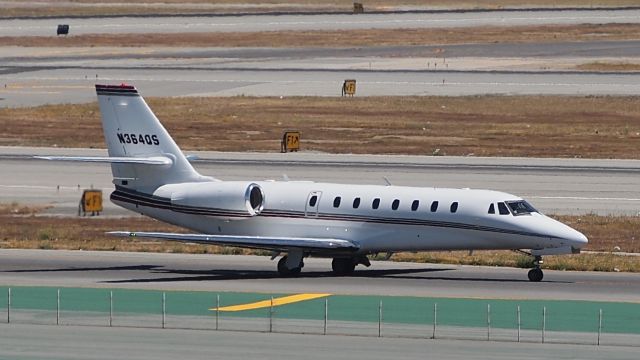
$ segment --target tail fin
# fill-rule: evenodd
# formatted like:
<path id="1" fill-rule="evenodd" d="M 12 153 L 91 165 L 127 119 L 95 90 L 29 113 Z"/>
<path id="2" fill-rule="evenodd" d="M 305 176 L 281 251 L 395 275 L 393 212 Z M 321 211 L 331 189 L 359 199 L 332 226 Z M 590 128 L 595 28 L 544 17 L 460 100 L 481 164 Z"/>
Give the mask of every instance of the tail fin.
<path id="1" fill-rule="evenodd" d="M 211 181 L 212 178 L 202 176 L 193 168 L 180 149 L 137 91 L 135 87 L 123 84 L 119 86 L 105 85 L 95 85 L 101 114 L 105 140 L 108 148 L 109 157 L 113 159 L 131 158 L 131 162 L 123 161 L 111 162 L 112 171 L 115 185 L 142 191 L 149 192 L 158 187 L 167 184 L 177 183 Z M 135 159 L 159 158 L 167 158 L 166 164 L 149 164 Z"/>

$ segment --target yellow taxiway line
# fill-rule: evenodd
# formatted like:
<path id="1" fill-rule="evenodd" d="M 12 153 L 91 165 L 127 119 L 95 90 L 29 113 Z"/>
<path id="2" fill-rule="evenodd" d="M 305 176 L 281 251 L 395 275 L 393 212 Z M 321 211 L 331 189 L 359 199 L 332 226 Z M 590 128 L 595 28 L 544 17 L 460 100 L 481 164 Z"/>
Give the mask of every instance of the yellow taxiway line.
<path id="1" fill-rule="evenodd" d="M 267 308 L 273 306 L 279 306 L 298 302 L 311 300 L 330 296 L 332 294 L 319 294 L 308 293 L 304 294 L 299 294 L 266 300 L 251 303 L 220 307 L 219 309 L 214 308 L 208 309 L 214 311 L 233 312 L 251 310 L 263 308 Z"/>

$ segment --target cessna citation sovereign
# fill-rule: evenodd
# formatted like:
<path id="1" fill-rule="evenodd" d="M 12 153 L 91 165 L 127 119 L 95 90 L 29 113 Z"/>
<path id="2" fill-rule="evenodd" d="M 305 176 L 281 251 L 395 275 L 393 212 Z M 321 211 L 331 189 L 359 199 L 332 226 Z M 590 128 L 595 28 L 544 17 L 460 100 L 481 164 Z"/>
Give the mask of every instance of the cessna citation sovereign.
<path id="1" fill-rule="evenodd" d="M 579 253 L 588 240 L 583 234 L 542 214 L 521 198 L 502 192 L 483 190 L 418 187 L 336 184 L 290 181 L 223 181 L 198 174 L 134 87 L 123 85 L 95 85 L 109 157 L 42 157 L 51 160 L 102 162 L 111 163 L 115 190 L 111 195 L 111 201 L 120 206 L 162 221 L 190 229 L 193 234 L 153 232 L 116 231 L 108 233 L 115 235 L 273 250 L 273 258 L 283 254 L 276 267 L 282 276 L 296 276 L 304 266 L 303 259 L 308 256 L 333 258 L 332 269 L 336 275 L 351 274 L 358 264 L 369 266 L 368 254 L 410 251 L 500 249 L 522 251 L 534 257 L 535 267 L 527 274 L 531 281 L 540 281 L 544 277 L 540 266 L 543 255 Z"/>

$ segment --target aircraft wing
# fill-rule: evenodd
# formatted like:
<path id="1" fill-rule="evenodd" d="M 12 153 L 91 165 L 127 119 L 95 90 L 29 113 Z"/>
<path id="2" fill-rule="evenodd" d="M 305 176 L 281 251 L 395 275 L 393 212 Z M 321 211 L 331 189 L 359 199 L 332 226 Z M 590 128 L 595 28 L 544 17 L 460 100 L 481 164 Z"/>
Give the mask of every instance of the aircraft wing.
<path id="1" fill-rule="evenodd" d="M 173 241 L 219 245 L 243 247 L 271 250 L 286 251 L 292 248 L 297 248 L 307 250 L 323 250 L 346 251 L 354 251 L 359 249 L 359 245 L 353 241 L 341 239 L 319 238 L 252 236 L 218 235 L 200 234 L 165 233 L 161 232 L 143 232 L 113 231 L 106 234 L 123 237 L 134 237 L 164 239 Z"/>

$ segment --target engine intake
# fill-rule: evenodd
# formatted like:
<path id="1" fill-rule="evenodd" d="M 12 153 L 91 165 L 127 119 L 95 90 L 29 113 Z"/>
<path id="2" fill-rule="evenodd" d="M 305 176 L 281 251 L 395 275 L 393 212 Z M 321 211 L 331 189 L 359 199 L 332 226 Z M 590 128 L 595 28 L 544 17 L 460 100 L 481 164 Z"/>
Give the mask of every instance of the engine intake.
<path id="1" fill-rule="evenodd" d="M 247 188 L 245 193 L 245 197 L 247 209 L 253 215 L 257 215 L 263 210 L 264 206 L 264 194 L 261 187 L 255 183 L 251 183 Z"/>

